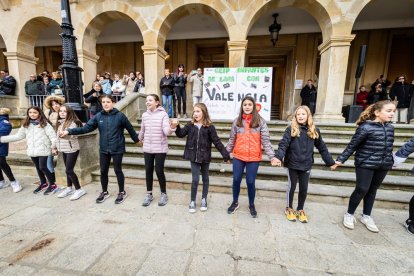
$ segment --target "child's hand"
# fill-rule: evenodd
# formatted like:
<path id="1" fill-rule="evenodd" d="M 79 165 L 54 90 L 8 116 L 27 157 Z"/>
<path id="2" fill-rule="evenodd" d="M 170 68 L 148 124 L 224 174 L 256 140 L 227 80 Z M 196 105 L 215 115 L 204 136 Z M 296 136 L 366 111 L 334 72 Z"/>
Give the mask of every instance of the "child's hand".
<path id="1" fill-rule="evenodd" d="M 58 154 L 58 150 L 56 149 L 52 149 L 52 154 L 53 156 L 57 156 Z"/>
<path id="2" fill-rule="evenodd" d="M 275 157 L 271 159 L 271 165 L 274 166 L 281 166 L 281 161 Z"/>
<path id="3" fill-rule="evenodd" d="M 59 132 L 59 137 L 62 138 L 69 134 L 70 133 L 66 130 L 62 131 Z"/>
<path id="4" fill-rule="evenodd" d="M 342 163 L 338 161 L 336 161 L 334 162 L 336 163 L 329 168 L 333 171 L 336 170 L 337 167 L 342 165 Z"/>
<path id="5" fill-rule="evenodd" d="M 171 129 L 175 129 L 179 123 L 179 120 L 174 118 L 174 120 L 173 118 L 170 122 Z"/>
<path id="6" fill-rule="evenodd" d="M 142 141 L 138 141 L 137 144 L 137 146 L 141 147 L 142 145 L 143 147 L 143 142 Z"/>

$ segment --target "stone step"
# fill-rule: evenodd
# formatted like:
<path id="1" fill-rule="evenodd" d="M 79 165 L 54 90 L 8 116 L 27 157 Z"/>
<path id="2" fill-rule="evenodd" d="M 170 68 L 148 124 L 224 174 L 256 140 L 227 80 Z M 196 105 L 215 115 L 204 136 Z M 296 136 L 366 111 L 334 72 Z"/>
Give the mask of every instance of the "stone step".
<path id="1" fill-rule="evenodd" d="M 394 175 L 406 176 L 410 175 L 414 164 L 403 163 L 389 172 L 389 174 Z M 127 147 L 126 152 L 124 156 L 127 157 L 144 158 L 143 154 L 143 149 L 140 147 Z M 183 150 L 175 150 L 173 149 L 168 151 L 167 158 L 169 160 L 183 160 Z M 330 170 L 330 168 L 326 166 L 322 159 L 322 158 L 315 157 L 314 162 L 313 169 Z M 344 171 L 355 172 L 355 167 L 353 161 L 347 161 L 339 170 Z M 220 153 L 215 150 L 212 154 L 212 163 L 222 163 L 223 159 Z M 269 159 L 266 155 L 264 155 L 260 166 L 271 166 Z"/>
<path id="2" fill-rule="evenodd" d="M 319 202 L 327 202 L 341 204 L 347 204 L 350 196 L 354 189 L 353 187 L 341 186 L 333 186 L 313 183 L 309 185 L 307 200 Z M 390 208 L 406 208 L 407 204 L 410 200 L 412 196 L 412 191 L 380 189 L 377 194 L 375 206 L 379 207 Z M 256 191 L 257 195 L 277 198 L 283 201 L 286 196 L 287 183 L 284 181 L 270 181 L 257 179 L 256 182 Z M 182 189 L 187 191 L 189 197 L 192 179 L 190 174 L 185 174 L 170 172 L 166 172 L 167 185 L 167 189 Z M 209 181 L 209 192 L 232 193 L 232 177 L 210 176 Z M 124 169 L 125 180 L 126 184 L 145 185 L 145 172 L 141 170 Z M 99 179 L 100 175 L 99 171 L 92 172 L 93 178 L 93 184 L 100 185 Z M 108 176 L 111 183 L 117 183 L 116 176 L 111 169 Z M 244 179 L 241 188 L 241 194 L 247 194 L 247 190 Z M 157 178 L 154 173 L 154 187 L 158 186 Z M 202 183 L 200 177 L 199 193 L 201 193 Z M 297 196 L 295 196 L 295 202 L 297 202 Z"/>
<path id="3" fill-rule="evenodd" d="M 336 149 L 342 152 L 348 144 L 349 140 L 340 139 L 326 138 L 324 141 L 331 152 Z M 170 135 L 172 136 L 168 136 L 168 143 L 170 149 L 183 149 L 186 142 L 186 138 L 179 138 L 174 135 Z M 276 150 L 281 137 L 271 137 L 271 143 Z M 405 142 L 396 141 L 394 144 L 394 152 L 401 148 L 405 143 Z M 219 135 L 223 144 L 226 144 L 228 141 L 228 136 Z M 127 137 L 126 140 L 127 145 L 130 146 L 134 145 L 134 144 L 131 138 Z"/>
<path id="4" fill-rule="evenodd" d="M 343 172 L 340 168 L 335 171 L 328 171 L 316 169 L 313 169 L 311 175 L 310 183 L 314 183 L 331 186 L 348 186 L 353 187 L 355 184 L 355 172 Z M 393 175 L 387 175 L 382 185 L 382 189 L 397 189 L 410 191 L 414 192 L 414 183 L 412 177 L 404 177 Z M 263 166 L 259 168 L 257 179 L 268 181 L 287 181 L 286 168 Z M 165 171 L 171 173 L 178 173 L 184 175 L 191 175 L 190 161 L 178 160 L 167 160 L 165 162 Z M 232 165 L 223 163 L 211 163 L 209 170 L 211 176 L 220 176 L 230 178 L 232 178 Z M 145 171 L 145 164 L 143 158 L 129 157 L 125 157 L 123 160 L 123 168 L 128 169 L 133 169 L 139 171 Z"/>

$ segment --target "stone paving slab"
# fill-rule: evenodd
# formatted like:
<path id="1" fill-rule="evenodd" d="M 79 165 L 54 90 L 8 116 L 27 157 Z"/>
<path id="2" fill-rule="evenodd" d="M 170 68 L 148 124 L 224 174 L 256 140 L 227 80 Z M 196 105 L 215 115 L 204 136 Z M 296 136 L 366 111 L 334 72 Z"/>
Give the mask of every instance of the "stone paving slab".
<path id="1" fill-rule="evenodd" d="M 169 203 L 163 207 L 158 207 L 159 191 L 154 189 L 155 201 L 148 207 L 141 206 L 146 191 L 144 186 L 127 185 L 128 196 L 125 202 L 119 205 L 114 204 L 117 187 L 110 185 L 111 197 L 101 205 L 94 202 L 101 188 L 94 184 L 85 186 L 87 194 L 79 200 L 72 202 L 68 198 L 60 199 L 54 195 L 32 194 L 33 185 L 26 184 L 23 191 L 14 195 L 9 188 L 0 190 L 0 275 L 306 275 L 414 275 L 414 237 L 409 235 L 401 224 L 408 215 L 406 210 L 374 208 L 373 215 L 380 229 L 378 234 L 370 233 L 359 221 L 353 231 L 346 229 L 342 226 L 342 215 L 346 208 L 341 201 L 330 203 L 307 202 L 305 207 L 309 215 L 309 223 L 288 222 L 283 215 L 284 198 L 259 197 L 255 200 L 259 216 L 254 220 L 248 213 L 248 201 L 246 196 L 240 196 L 240 209 L 230 216 L 225 211 L 231 201 L 231 194 L 210 193 L 208 197 L 209 210 L 205 212 L 188 213 L 190 191 L 168 189 Z"/>

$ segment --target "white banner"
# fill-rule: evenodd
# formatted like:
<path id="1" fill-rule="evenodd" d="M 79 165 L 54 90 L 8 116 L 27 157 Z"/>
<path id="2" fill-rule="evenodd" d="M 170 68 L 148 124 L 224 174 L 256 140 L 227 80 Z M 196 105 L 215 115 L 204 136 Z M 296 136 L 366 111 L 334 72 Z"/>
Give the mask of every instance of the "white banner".
<path id="1" fill-rule="evenodd" d="M 272 67 L 241 67 L 239 68 L 205 68 L 204 71 L 203 97 L 202 102 L 206 104 L 211 118 L 213 119 L 225 119 L 232 120 L 237 117 L 240 109 L 241 100 L 246 96 L 250 96 L 255 99 L 257 108 L 260 114 L 266 121 L 270 120 L 272 88 Z"/>

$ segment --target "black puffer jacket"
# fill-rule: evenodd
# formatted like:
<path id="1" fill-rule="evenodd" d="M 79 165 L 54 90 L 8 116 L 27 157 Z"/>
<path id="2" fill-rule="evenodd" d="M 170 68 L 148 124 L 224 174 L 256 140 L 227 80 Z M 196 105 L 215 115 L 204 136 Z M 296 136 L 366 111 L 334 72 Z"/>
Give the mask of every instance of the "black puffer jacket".
<path id="1" fill-rule="evenodd" d="M 83 127 L 68 129 L 69 135 L 78 135 L 88 133 L 98 128 L 99 134 L 100 152 L 106 154 L 123 154 L 125 151 L 125 142 L 124 129 L 126 129 L 135 143 L 139 142 L 138 136 L 133 127 L 126 116 L 115 108 L 108 112 L 103 110 L 87 122 Z"/>
<path id="2" fill-rule="evenodd" d="M 316 147 L 320 153 L 324 162 L 328 166 L 332 166 L 335 162 L 332 157 L 327 148 L 321 136 L 319 129 L 317 127 L 316 129 L 319 135 L 318 139 L 314 139 L 310 138 L 307 134 L 308 128 L 307 126 L 300 126 L 300 133 L 299 137 L 291 137 L 291 126 L 286 128 L 286 129 L 282 139 L 279 144 L 278 148 L 275 152 L 275 156 L 280 160 L 284 159 L 284 166 L 288 168 L 293 169 L 304 171 L 310 170 L 314 161 L 314 147 Z"/>
<path id="3" fill-rule="evenodd" d="M 200 163 L 207 163 L 211 162 L 211 148 L 212 142 L 214 145 L 222 155 L 225 162 L 229 160 L 229 155 L 217 134 L 215 127 L 211 125 L 207 127 L 201 126 L 200 130 L 195 124 L 189 123 L 182 128 L 178 125 L 176 129 L 176 135 L 181 138 L 187 136 L 187 139 L 185 147 L 184 154 L 183 158 L 190 161 Z"/>
<path id="4" fill-rule="evenodd" d="M 378 122 L 370 121 L 366 121 L 357 128 L 356 131 L 348 145 L 341 155 L 336 159 L 343 164 L 356 150 L 354 166 L 369 169 L 377 169 L 388 170 L 392 168 L 394 162 L 393 159 L 394 127 L 392 124 L 388 123 L 382 124 Z"/>

